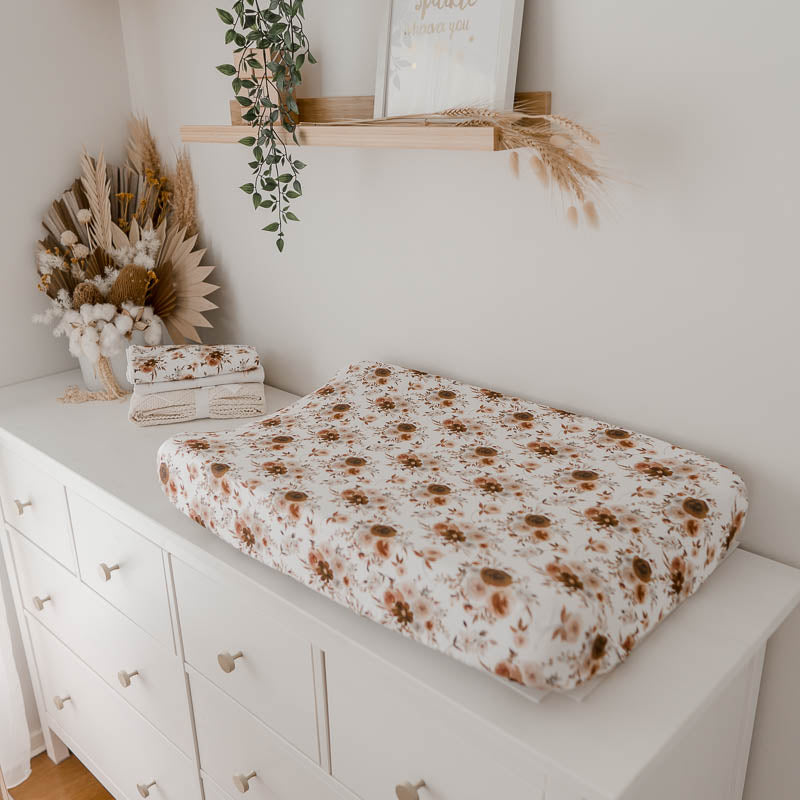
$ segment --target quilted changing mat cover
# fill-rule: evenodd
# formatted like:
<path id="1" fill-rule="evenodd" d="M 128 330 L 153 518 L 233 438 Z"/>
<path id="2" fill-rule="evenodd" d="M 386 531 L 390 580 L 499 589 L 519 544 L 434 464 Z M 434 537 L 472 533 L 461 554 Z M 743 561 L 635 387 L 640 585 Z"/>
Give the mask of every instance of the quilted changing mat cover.
<path id="1" fill-rule="evenodd" d="M 734 472 L 696 453 L 596 420 L 417 371 L 371 362 L 350 365 L 319 390 L 266 419 L 231 432 L 175 436 L 159 450 L 159 478 L 166 495 L 183 513 L 242 551 L 366 617 L 474 667 L 521 684 L 548 690 L 569 690 L 621 663 L 640 640 L 705 580 L 725 556 L 742 527 L 747 507 L 744 483 Z"/>

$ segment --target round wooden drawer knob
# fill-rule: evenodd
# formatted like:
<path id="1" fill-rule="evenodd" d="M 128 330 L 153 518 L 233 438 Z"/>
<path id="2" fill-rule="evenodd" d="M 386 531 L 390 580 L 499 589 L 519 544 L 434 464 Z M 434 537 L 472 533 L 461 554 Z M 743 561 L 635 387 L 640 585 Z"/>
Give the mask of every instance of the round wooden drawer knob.
<path id="1" fill-rule="evenodd" d="M 401 785 L 396 786 L 396 795 L 399 800 L 419 800 L 419 789 L 423 788 L 426 785 L 424 780 L 421 780 L 413 785 L 407 782 Z"/>
<path id="2" fill-rule="evenodd" d="M 61 711 L 64 707 L 65 703 L 71 700 L 71 696 L 67 695 L 68 696 L 61 697 L 57 696 L 53 698 L 53 702 L 57 710 Z"/>
<path id="3" fill-rule="evenodd" d="M 147 784 L 137 784 L 137 789 L 140 796 L 147 799 L 150 795 L 150 789 L 156 785 L 156 781 L 154 780 Z"/>
<path id="4" fill-rule="evenodd" d="M 218 663 L 223 672 L 228 673 L 232 673 L 236 667 L 236 660 L 243 658 L 243 653 L 240 651 L 232 655 L 228 652 L 223 652 L 217 655 Z"/>
<path id="5" fill-rule="evenodd" d="M 139 675 L 139 671 L 137 670 L 130 672 L 122 671 L 118 672 L 117 678 L 124 689 L 130 687 L 132 678 Z"/>
<path id="6" fill-rule="evenodd" d="M 98 574 L 102 580 L 107 582 L 111 580 L 112 574 L 115 571 L 119 570 L 120 566 L 116 564 L 112 566 L 109 566 L 105 563 L 100 563 L 98 566 Z"/>
<path id="7" fill-rule="evenodd" d="M 32 600 L 33 604 L 37 611 L 43 611 L 44 606 L 47 602 L 51 602 L 52 599 L 50 595 L 43 596 L 45 597 L 34 596 Z"/>
<path id="8" fill-rule="evenodd" d="M 25 509 L 32 506 L 32 501 L 23 502 L 18 499 L 15 499 L 14 502 L 16 506 L 18 512 L 18 516 L 23 516 Z"/>
<path id="9" fill-rule="evenodd" d="M 233 784 L 240 793 L 245 793 L 249 791 L 250 787 L 249 782 L 258 774 L 253 770 L 250 774 L 246 775 L 238 774 L 233 776 Z"/>

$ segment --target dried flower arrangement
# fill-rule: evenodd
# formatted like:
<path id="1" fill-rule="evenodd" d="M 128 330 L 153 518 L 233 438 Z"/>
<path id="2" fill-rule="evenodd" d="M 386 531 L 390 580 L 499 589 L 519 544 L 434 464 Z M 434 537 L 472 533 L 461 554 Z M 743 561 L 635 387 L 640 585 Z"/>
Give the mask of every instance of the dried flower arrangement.
<path id="1" fill-rule="evenodd" d="M 276 245 L 281 253 L 285 245 L 285 226 L 289 221 L 300 221 L 291 209 L 291 202 L 303 195 L 299 173 L 306 165 L 292 156 L 282 137 L 284 130 L 297 144 L 296 127 L 299 111 L 296 99 L 296 89 L 302 79 L 301 73 L 305 62 L 315 63 L 303 26 L 303 0 L 237 0 L 232 7 L 232 12 L 217 8 L 218 17 L 226 25 L 225 44 L 234 43 L 238 64 L 221 64 L 216 69 L 232 79 L 232 87 L 236 100 L 245 109 L 242 120 L 256 128 L 255 135 L 242 138 L 239 143 L 252 149 L 253 160 L 249 163 L 254 180 L 239 187 L 251 197 L 255 209 L 263 208 L 273 213 L 276 220 L 262 229 L 277 234 Z"/>
<path id="2" fill-rule="evenodd" d="M 609 178 L 598 163 L 594 150 L 600 141 L 582 126 L 563 116 L 535 113 L 526 103 L 519 103 L 511 111 L 495 111 L 480 107 L 453 108 L 437 113 L 341 121 L 319 124 L 336 125 L 368 124 L 373 125 L 404 123 L 415 124 L 454 124 L 466 126 L 490 126 L 498 132 L 503 146 L 511 151 L 510 160 L 512 173 L 520 175 L 520 150 L 530 150 L 530 165 L 544 187 L 554 187 L 568 201 L 567 218 L 574 225 L 578 224 L 581 211 L 591 225 L 598 226 L 599 218 L 596 202 L 602 195 Z"/>
<path id="3" fill-rule="evenodd" d="M 54 336 L 68 336 L 70 353 L 89 360 L 102 380 L 103 391 L 86 393 L 71 387 L 64 399 L 71 402 L 111 399 L 125 395 L 108 361 L 123 351 L 137 331 L 147 345 L 160 343 L 163 324 L 174 342 L 200 341 L 197 327 L 211 327 L 203 313 L 217 307 L 206 297 L 218 288 L 204 281 L 215 267 L 200 265 L 206 250 L 195 249 L 197 238 L 194 183 L 187 154 L 178 154 L 174 175 L 166 172 L 146 119 L 131 119 L 126 166 L 107 165 L 102 153 L 95 159 L 83 152 L 80 177 L 51 205 L 42 222 L 47 235 L 38 243 L 36 259 L 40 290 L 48 295 L 50 306 L 33 321 L 53 325 Z"/>

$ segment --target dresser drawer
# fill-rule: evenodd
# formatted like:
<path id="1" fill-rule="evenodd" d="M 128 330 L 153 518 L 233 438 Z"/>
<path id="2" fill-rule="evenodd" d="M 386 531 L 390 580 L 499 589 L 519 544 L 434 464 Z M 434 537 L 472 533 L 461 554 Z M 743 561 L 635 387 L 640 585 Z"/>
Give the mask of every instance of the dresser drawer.
<path id="1" fill-rule="evenodd" d="M 0 455 L 0 496 L 6 521 L 31 539 L 69 569 L 74 571 L 75 565 L 68 511 L 64 487 L 57 480 L 9 450 L 1 450 Z"/>
<path id="2" fill-rule="evenodd" d="M 253 800 L 354 800 L 352 795 L 339 785 L 318 766 L 293 748 L 206 679 L 190 668 L 189 673 L 195 717 L 201 768 L 218 784 L 236 797 L 244 787 Z M 247 783 L 237 789 L 235 781 L 245 778 Z"/>
<path id="3" fill-rule="evenodd" d="M 479 742 L 470 738 L 454 713 L 454 708 L 433 692 L 412 681 L 402 673 L 364 653 L 348 651 L 326 654 L 326 663 L 332 766 L 334 776 L 362 797 L 377 800 L 395 797 L 395 787 L 424 781 L 427 788 L 419 793 L 421 800 L 486 800 L 492 798 L 539 800 L 544 797 L 545 777 L 541 769 L 532 765 L 529 773 L 524 765 L 509 756 L 506 761 L 497 733 L 487 727 Z"/>
<path id="4" fill-rule="evenodd" d="M 183 668 L 179 658 L 85 586 L 55 562 L 19 534 L 12 533 L 11 538 L 25 606 L 30 615 L 51 631 L 82 659 L 122 697 L 147 718 L 186 753 L 192 750 L 190 715 Z M 117 676 L 123 671 L 128 673 L 139 672 L 124 687 Z"/>
<path id="5" fill-rule="evenodd" d="M 167 646 L 174 647 L 168 597 L 161 549 L 78 495 L 69 491 L 68 496 L 81 579 L 123 613 Z"/>
<path id="6" fill-rule="evenodd" d="M 177 560 L 173 560 L 173 571 L 186 660 L 199 671 L 288 741 L 317 762 L 319 757 L 311 644 L 277 622 L 282 613 L 272 598 L 263 593 L 240 595 L 209 579 Z M 237 656 L 241 652 L 241 657 L 228 661 L 226 673 L 220 663 L 220 658 Z"/>
<path id="7" fill-rule="evenodd" d="M 209 776 L 203 773 L 202 778 L 205 800 L 230 800 L 228 793 L 223 792 Z M 237 790 L 231 785 L 232 790 L 238 794 Z"/>
<path id="8" fill-rule="evenodd" d="M 154 780 L 156 785 L 149 789 L 152 800 L 199 800 L 200 792 L 198 780 L 192 762 L 172 745 L 156 730 L 132 709 L 49 632 L 33 620 L 29 622 L 34 643 L 34 650 L 42 681 L 47 715 L 73 739 L 128 798 L 139 797 L 138 785 L 145 787 Z"/>

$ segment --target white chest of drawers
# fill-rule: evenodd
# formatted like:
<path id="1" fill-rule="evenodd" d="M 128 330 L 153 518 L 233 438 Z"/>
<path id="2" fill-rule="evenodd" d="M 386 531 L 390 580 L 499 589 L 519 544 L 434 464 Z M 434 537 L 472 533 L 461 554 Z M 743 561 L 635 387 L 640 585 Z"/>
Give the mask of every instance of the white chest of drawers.
<path id="1" fill-rule="evenodd" d="M 72 748 L 118 799 L 232 800 L 241 793 L 262 800 L 477 800 L 490 797 L 518 800 L 665 800 L 676 797 L 735 800 L 741 797 L 766 641 L 800 599 L 800 572 L 738 550 L 694 597 L 671 616 L 629 659 L 582 702 L 552 694 L 538 704 L 512 689 L 361 618 L 244 556 L 177 513 L 160 494 L 155 475 L 155 451 L 170 428 L 140 430 L 126 422 L 124 403 L 69 408 L 54 401 L 71 377 L 60 375 L 0 390 L 0 493 L 5 521 L 2 540 L 49 754 L 59 760 Z M 269 403 L 274 410 L 294 398 L 269 389 Z M 200 430 L 228 427 L 230 423 L 199 422 L 184 427 Z"/>

